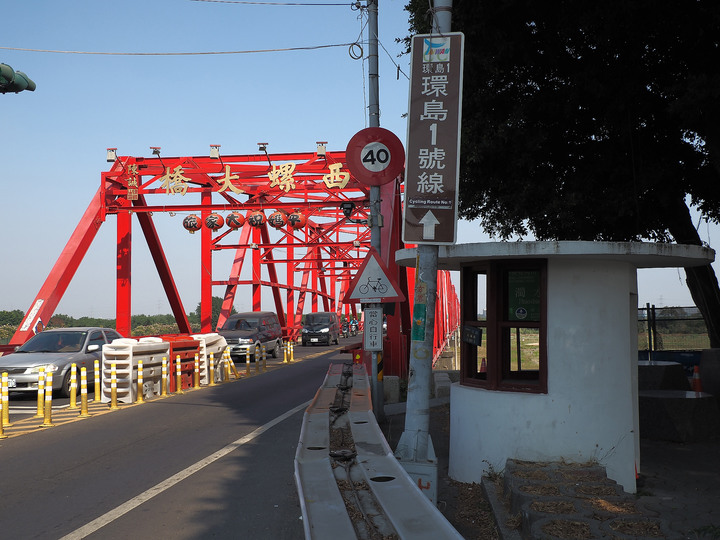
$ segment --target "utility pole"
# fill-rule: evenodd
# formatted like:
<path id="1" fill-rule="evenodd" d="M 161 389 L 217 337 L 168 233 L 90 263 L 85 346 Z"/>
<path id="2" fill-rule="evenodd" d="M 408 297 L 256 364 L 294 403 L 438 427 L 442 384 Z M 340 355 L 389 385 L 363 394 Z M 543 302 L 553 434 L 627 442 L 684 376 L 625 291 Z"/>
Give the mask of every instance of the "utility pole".
<path id="1" fill-rule="evenodd" d="M 379 96 L 378 38 L 378 0 L 368 0 L 367 4 L 368 12 L 368 71 L 369 91 L 368 109 L 369 127 L 380 127 Z M 375 416 L 378 422 L 384 420 L 384 390 L 382 378 L 382 370 L 380 364 L 382 360 L 382 354 L 374 351 L 371 353 L 372 371 L 372 403 Z M 381 201 L 380 196 L 380 186 L 372 185 L 370 189 L 370 216 L 371 246 L 381 254 L 381 238 L 382 216 L 380 212 Z M 371 308 L 382 308 L 382 304 L 366 304 Z"/>
<path id="2" fill-rule="evenodd" d="M 405 423 L 405 428 L 395 451 L 395 456 L 411 476 L 418 479 L 418 486 L 428 486 L 426 495 L 435 503 L 437 488 L 437 461 L 429 432 L 430 397 L 434 340 L 434 328 L 438 264 L 438 244 L 424 243 L 417 246 L 417 256 L 410 356 L 410 363 Z M 434 0 L 432 36 L 448 34 L 451 29 L 452 0 Z M 412 158 L 408 147 L 408 161 Z M 416 321 L 425 321 L 417 327 Z"/>

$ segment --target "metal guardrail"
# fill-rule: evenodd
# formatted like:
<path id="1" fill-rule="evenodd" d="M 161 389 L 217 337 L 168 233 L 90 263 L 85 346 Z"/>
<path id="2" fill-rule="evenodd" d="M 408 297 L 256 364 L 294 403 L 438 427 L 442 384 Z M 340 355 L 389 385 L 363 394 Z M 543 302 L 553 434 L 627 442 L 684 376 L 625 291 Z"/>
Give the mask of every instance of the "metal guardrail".
<path id="1" fill-rule="evenodd" d="M 295 459 L 295 477 L 300 499 L 306 539 L 362 538 L 377 534 L 415 540 L 462 539 L 460 535 L 433 504 L 417 487 L 395 457 L 376 422 L 372 410 L 369 380 L 364 366 L 356 364 L 331 364 L 324 382 L 306 411 Z"/>

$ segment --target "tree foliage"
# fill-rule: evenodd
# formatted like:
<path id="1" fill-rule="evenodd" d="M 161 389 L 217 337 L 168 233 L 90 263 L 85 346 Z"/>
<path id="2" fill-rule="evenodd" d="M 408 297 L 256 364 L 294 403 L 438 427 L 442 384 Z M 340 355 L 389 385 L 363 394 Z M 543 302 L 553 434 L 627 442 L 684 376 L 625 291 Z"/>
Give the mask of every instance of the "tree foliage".
<path id="1" fill-rule="evenodd" d="M 538 2 L 530 0 L 456 0 L 453 4 L 453 30 L 463 32 L 466 37 L 460 181 L 460 212 L 463 217 L 479 220 L 486 231 L 501 238 L 532 235 L 539 240 L 652 240 L 701 245 L 688 205 L 697 207 L 708 221 L 717 222 L 720 217 L 720 106 L 720 3 L 707 0 L 668 2 L 611 0 L 599 3 L 575 1 Z M 720 346 L 720 292 L 711 266 L 687 270 L 689 290 L 708 324 L 713 346 Z M 426 33 L 430 30 L 426 1 L 412 0 L 409 5 L 411 32 Z"/>

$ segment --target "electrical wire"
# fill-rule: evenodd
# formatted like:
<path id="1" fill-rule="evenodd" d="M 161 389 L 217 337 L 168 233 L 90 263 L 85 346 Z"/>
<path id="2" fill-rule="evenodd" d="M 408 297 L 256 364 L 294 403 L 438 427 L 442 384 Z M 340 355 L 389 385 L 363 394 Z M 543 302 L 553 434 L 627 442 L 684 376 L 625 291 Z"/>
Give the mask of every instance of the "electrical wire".
<path id="1" fill-rule="evenodd" d="M 322 6 L 355 6 L 356 2 L 347 3 L 310 3 L 292 2 L 288 3 L 280 2 L 262 2 L 254 1 L 232 0 L 189 0 L 196 2 L 219 3 L 232 4 L 255 5 L 282 6 L 309 6 L 313 7 Z"/>
<path id="2" fill-rule="evenodd" d="M 95 55 L 120 56 L 185 56 L 208 55 L 223 55 L 282 52 L 309 50 L 316 50 L 337 47 L 349 47 L 356 43 L 341 43 L 339 44 L 331 44 L 312 46 L 269 49 L 229 51 L 186 52 L 111 52 L 89 51 L 59 50 L 10 47 L 0 46 L 0 50 L 47 53 L 68 54 Z"/>

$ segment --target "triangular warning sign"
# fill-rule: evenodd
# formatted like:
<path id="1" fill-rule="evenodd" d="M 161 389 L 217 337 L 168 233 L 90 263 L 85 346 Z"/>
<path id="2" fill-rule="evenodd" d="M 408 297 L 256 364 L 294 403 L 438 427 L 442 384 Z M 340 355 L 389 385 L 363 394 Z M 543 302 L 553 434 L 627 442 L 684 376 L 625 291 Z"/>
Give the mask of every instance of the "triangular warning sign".
<path id="1" fill-rule="evenodd" d="M 345 294 L 343 303 L 384 303 L 401 302 L 407 300 L 396 281 L 391 277 L 387 268 L 374 248 L 370 248 L 367 255 Z"/>

